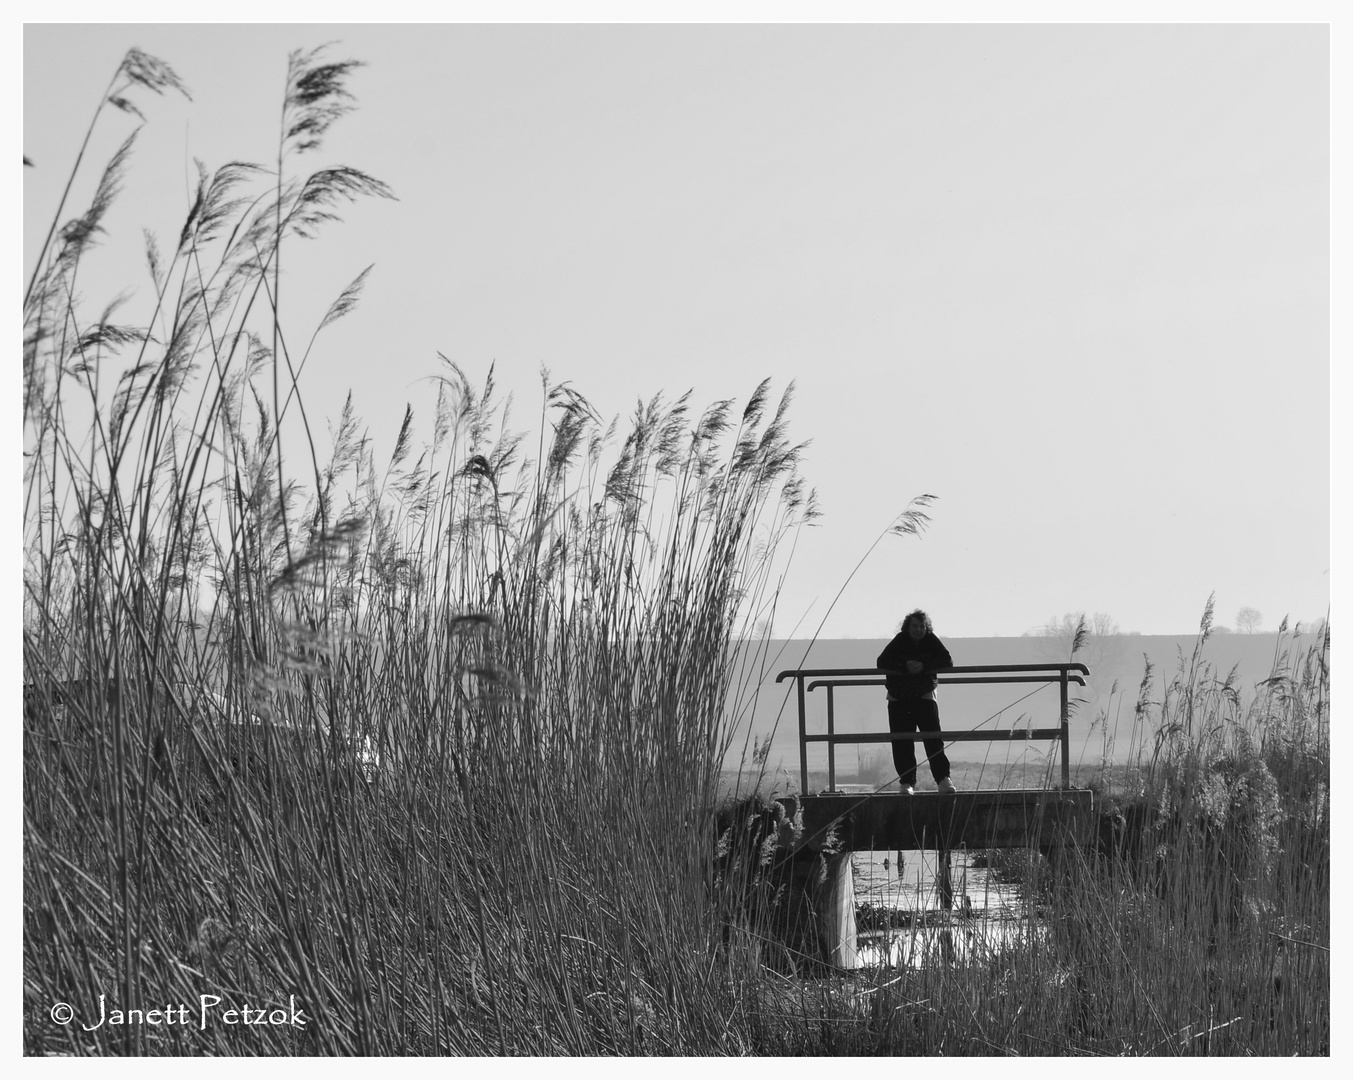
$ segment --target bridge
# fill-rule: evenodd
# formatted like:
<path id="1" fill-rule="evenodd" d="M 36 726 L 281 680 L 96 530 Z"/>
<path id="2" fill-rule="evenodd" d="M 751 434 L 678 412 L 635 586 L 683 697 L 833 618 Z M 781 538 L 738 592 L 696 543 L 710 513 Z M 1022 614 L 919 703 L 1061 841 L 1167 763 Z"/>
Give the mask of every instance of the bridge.
<path id="1" fill-rule="evenodd" d="M 1071 789 L 1069 751 L 1069 690 L 1072 685 L 1084 686 L 1089 669 L 1079 662 L 1050 664 L 955 666 L 938 674 L 939 685 L 1042 683 L 1060 688 L 1057 724 L 1041 727 L 943 729 L 938 732 L 894 734 L 888 731 L 845 733 L 836 731 L 836 695 L 839 691 L 885 687 L 884 672 L 877 668 L 784 670 L 776 676 L 777 683 L 791 678 L 795 684 L 799 735 L 800 795 L 779 800 L 786 811 L 778 842 L 788 857 L 823 857 L 828 871 L 816 902 L 819 935 L 827 963 L 840 968 L 860 967 L 856 938 L 854 888 L 850 852 L 865 850 L 936 850 L 937 882 L 941 908 L 952 908 L 951 851 L 956 848 L 1032 847 L 1044 851 L 1091 842 L 1094 829 L 1092 792 Z M 835 755 L 838 745 L 923 741 L 928 738 L 949 742 L 1047 741 L 1060 743 L 1060 786 L 1051 788 L 901 793 L 846 793 L 837 788 Z M 815 794 L 809 792 L 808 744 L 825 743 L 827 750 L 827 787 Z M 809 730 L 808 694 L 824 690 L 825 730 Z M 942 724 L 957 711 L 946 699 Z M 884 726 L 882 698 L 879 694 L 879 715 Z"/>

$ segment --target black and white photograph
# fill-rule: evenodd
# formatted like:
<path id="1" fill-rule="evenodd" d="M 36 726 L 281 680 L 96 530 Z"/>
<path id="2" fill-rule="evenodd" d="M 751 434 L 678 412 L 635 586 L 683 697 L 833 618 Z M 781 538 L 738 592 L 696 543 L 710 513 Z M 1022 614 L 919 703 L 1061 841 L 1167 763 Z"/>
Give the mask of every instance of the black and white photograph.
<path id="1" fill-rule="evenodd" d="M 23 1057 L 806 1058 L 1331 1057 L 1331 681 L 1333 406 L 1337 29 L 1329 7 L 730 4 L 243 7 L 234 22 L 180 8 L 27 11 L 21 31 L 22 405 L 21 752 L 19 756 Z"/>

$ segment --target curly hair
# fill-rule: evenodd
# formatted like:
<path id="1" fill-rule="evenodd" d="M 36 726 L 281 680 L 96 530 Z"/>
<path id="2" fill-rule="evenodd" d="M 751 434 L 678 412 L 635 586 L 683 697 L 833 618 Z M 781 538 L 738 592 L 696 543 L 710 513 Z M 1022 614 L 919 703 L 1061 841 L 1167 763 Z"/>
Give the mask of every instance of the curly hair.
<path id="1" fill-rule="evenodd" d="M 903 621 L 900 632 L 907 632 L 913 619 L 919 619 L 923 624 L 927 632 L 933 632 L 933 624 L 929 615 L 923 610 L 918 608 L 909 613 Z"/>

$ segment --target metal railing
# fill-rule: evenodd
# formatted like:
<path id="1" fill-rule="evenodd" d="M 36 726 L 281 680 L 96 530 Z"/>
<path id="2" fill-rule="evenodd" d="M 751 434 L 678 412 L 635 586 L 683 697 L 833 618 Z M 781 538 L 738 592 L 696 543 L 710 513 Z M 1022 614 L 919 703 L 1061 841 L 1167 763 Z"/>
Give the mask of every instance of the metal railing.
<path id="1" fill-rule="evenodd" d="M 826 742 L 828 750 L 828 789 L 835 790 L 835 745 L 940 739 L 950 741 L 1057 740 L 1061 742 L 1061 778 L 1063 788 L 1070 785 L 1068 688 L 1071 683 L 1083 686 L 1089 669 L 1081 663 L 955 666 L 936 674 L 939 684 L 1041 682 L 1058 684 L 1060 689 L 1060 721 L 1058 727 L 901 733 L 883 732 L 838 735 L 835 730 L 835 690 L 839 687 L 885 687 L 884 670 L 875 668 L 831 669 L 788 669 L 777 674 L 776 683 L 792 677 L 796 682 L 801 776 L 800 792 L 806 793 L 808 788 L 807 746 L 809 742 Z M 808 734 L 805 694 L 820 687 L 827 689 L 826 708 L 827 730 L 825 734 Z"/>

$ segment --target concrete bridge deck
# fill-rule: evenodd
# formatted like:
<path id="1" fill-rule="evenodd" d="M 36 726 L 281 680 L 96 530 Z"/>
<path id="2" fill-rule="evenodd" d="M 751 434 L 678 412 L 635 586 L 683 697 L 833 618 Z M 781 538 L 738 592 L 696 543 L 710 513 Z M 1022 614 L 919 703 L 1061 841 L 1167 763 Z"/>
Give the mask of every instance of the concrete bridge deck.
<path id="1" fill-rule="evenodd" d="M 780 845 L 795 852 L 878 850 L 950 850 L 963 846 L 971 848 L 1032 847 L 1044 850 L 1069 844 L 1092 843 L 1095 831 L 1093 793 L 1087 790 L 1041 789 L 1021 790 L 960 791 L 955 793 L 919 792 L 915 794 L 859 794 L 831 793 L 778 799 L 785 809 L 787 824 L 781 827 Z"/>

